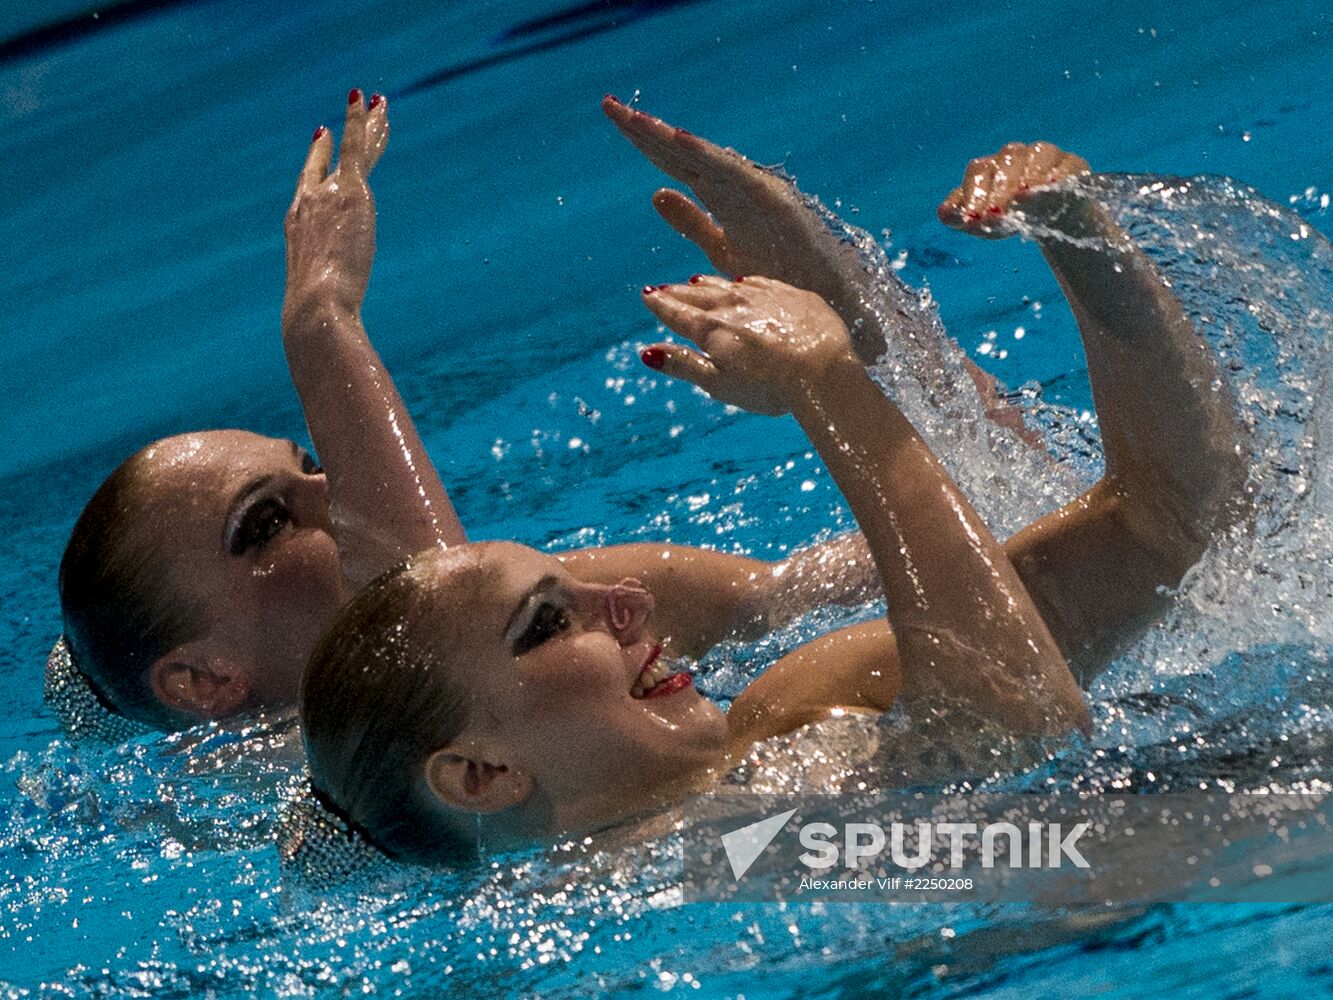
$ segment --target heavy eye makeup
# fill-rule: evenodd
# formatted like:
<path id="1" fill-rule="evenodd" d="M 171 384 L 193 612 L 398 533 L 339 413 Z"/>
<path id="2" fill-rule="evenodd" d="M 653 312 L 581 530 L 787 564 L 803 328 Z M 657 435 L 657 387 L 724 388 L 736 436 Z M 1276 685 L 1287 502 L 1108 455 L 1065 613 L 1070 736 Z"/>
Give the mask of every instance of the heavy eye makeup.
<path id="1" fill-rule="evenodd" d="M 279 492 L 265 488 L 251 493 L 233 513 L 228 522 L 224 543 L 225 550 L 233 556 L 240 556 L 252 551 L 262 551 L 266 545 L 290 525 L 292 518 L 291 508 L 286 498 Z"/>
<path id="2" fill-rule="evenodd" d="M 564 632 L 570 627 L 572 620 L 567 600 L 559 591 L 554 579 L 541 581 L 521 604 L 506 630 L 511 646 L 512 656 L 521 656 Z"/>

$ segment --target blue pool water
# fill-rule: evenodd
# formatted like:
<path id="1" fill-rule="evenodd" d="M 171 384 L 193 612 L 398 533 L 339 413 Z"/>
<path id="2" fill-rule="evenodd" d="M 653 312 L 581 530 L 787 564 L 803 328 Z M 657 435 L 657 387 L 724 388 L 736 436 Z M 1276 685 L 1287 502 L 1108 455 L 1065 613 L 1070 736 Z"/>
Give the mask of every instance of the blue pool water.
<path id="1" fill-rule="evenodd" d="M 35 37 L 23 33 L 72 12 L 60 3 L 0 23 L 22 46 L 0 47 L 0 142 L 12 197 L 0 223 L 0 284 L 8 313 L 0 356 L 0 669 L 10 708 L 0 725 L 0 989 L 11 995 L 405 995 L 686 991 L 702 995 L 1301 996 L 1330 989 L 1328 907 L 1175 906 L 1099 915 L 934 907 L 664 906 L 656 865 L 528 859 L 473 875 L 404 881 L 367 895 L 311 892 L 281 880 L 271 838 L 273 809 L 296 772 L 289 763 L 227 760 L 226 748 L 152 740 L 106 752 L 68 747 L 41 701 L 40 665 L 59 628 L 53 581 L 64 537 L 90 491 L 129 450 L 164 432 L 219 425 L 304 437 L 278 340 L 283 214 L 313 126 L 335 123 L 349 85 L 389 93 L 395 138 L 375 175 L 381 243 L 365 319 L 473 533 L 548 545 L 658 538 L 772 555 L 850 523 L 837 495 L 793 424 L 728 413 L 640 368 L 633 347 L 657 336 L 633 290 L 700 270 L 702 259 L 654 218 L 647 197 L 661 180 L 601 117 L 596 101 L 607 90 L 792 173 L 846 218 L 906 251 L 904 278 L 929 283 L 947 327 L 969 354 L 1009 383 L 1043 382 L 1047 399 L 1081 411 L 1090 404 L 1073 322 L 1032 247 L 974 242 L 943 230 L 933 212 L 968 160 L 1012 139 L 1051 138 L 1105 170 L 1232 174 L 1329 232 L 1325 194 L 1333 190 L 1333 15 L 1317 3 L 995 4 L 967 13 L 928 3 L 846 2 L 629 3 L 562 8 L 557 3 L 296 5 L 194 2 Z M 1135 698 L 1139 716 L 1098 730 L 1099 771 L 1077 756 L 1051 765 L 1055 783 L 1146 782 L 1175 751 L 1178 706 L 1194 704 L 1192 749 L 1174 777 L 1315 786 L 1329 774 L 1328 641 L 1269 631 L 1270 657 L 1236 665 L 1191 636 L 1166 636 L 1093 699 L 1102 720 Z M 1188 659 L 1217 671 L 1210 682 L 1144 667 Z M 1215 581 L 1198 600 L 1200 616 L 1240 603 Z M 719 694 L 741 666 L 716 664 Z"/>

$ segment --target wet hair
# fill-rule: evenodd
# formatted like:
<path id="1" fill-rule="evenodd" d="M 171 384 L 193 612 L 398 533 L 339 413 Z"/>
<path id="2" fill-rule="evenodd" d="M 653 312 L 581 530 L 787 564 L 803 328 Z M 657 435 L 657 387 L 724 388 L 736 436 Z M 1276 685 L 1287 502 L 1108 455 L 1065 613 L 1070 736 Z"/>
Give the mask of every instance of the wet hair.
<path id="1" fill-rule="evenodd" d="M 431 754 L 457 737 L 468 722 L 466 703 L 438 652 L 440 623 L 446 613 L 429 556 L 413 558 L 380 575 L 343 609 L 318 642 L 303 674 L 300 695 L 301 726 L 312 783 L 320 802 L 387 855 L 399 860 L 430 866 L 462 867 L 477 860 L 476 837 L 461 836 L 447 821 L 426 782 L 425 765 Z"/>
<path id="2" fill-rule="evenodd" d="M 58 586 L 66 639 L 74 662 L 93 692 L 106 708 L 159 729 L 175 730 L 192 721 L 163 705 L 152 692 L 148 677 L 149 666 L 168 652 L 201 636 L 206 628 L 205 609 L 182 590 L 172 564 L 154 543 L 152 499 L 142 485 L 152 444 L 124 460 L 100 486 L 77 519 L 60 563 Z"/>

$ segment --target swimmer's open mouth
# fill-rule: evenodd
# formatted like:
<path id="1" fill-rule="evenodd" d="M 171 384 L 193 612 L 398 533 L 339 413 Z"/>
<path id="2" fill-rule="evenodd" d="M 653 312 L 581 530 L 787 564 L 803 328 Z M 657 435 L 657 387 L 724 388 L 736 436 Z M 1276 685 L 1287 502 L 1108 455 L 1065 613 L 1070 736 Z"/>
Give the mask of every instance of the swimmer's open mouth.
<path id="1" fill-rule="evenodd" d="M 672 694 L 692 686 L 692 677 L 686 672 L 673 672 L 670 665 L 660 660 L 662 645 L 654 646 L 631 689 L 631 696 L 637 699 L 655 698 Z"/>

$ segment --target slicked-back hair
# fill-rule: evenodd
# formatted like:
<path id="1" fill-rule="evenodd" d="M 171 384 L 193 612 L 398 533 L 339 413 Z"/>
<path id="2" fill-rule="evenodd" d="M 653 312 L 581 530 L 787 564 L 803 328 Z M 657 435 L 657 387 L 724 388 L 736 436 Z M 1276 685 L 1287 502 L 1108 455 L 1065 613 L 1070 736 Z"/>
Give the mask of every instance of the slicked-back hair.
<path id="1" fill-rule="evenodd" d="M 467 724 L 467 707 L 438 653 L 440 603 L 432 585 L 432 572 L 410 559 L 376 578 L 341 612 L 316 645 L 303 676 L 300 697 L 301 724 L 312 781 L 320 793 L 376 846 L 396 859 L 424 865 L 458 867 L 477 860 L 476 838 L 461 838 L 445 820 L 426 783 L 425 768 L 431 753 L 455 739 Z"/>
<path id="2" fill-rule="evenodd" d="M 100 486 L 77 519 L 61 560 L 58 584 L 66 640 L 76 665 L 106 708 L 165 731 L 180 728 L 191 722 L 162 704 L 152 692 L 147 672 L 153 663 L 172 650 L 201 637 L 207 625 L 203 607 L 181 591 L 169 560 L 155 544 L 156 533 L 148 529 L 155 512 L 143 484 L 150 445 L 125 460 Z"/>

